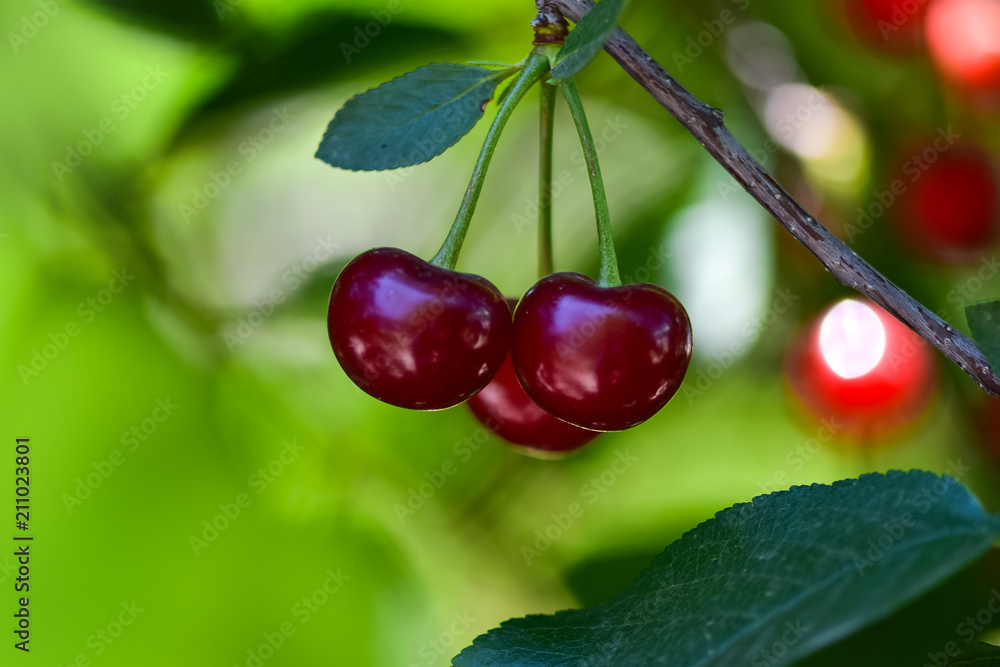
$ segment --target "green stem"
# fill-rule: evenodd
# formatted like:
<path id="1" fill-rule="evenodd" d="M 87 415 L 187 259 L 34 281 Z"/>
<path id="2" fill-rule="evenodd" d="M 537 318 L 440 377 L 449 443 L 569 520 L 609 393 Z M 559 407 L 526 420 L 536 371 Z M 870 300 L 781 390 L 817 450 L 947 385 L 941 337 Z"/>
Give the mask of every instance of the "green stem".
<path id="1" fill-rule="evenodd" d="M 559 82 L 568 104 L 579 134 L 588 169 L 592 190 L 597 221 L 600 256 L 600 269 L 598 285 L 605 287 L 610 286 L 620 286 L 621 282 L 614 245 L 607 201 L 595 146 L 578 91 L 572 77 Z"/>
<path id="2" fill-rule="evenodd" d="M 524 62 L 523 68 L 511 85 L 490 128 L 476 164 L 468 187 L 455 220 L 441 248 L 429 262 L 439 267 L 454 270 L 463 243 L 480 194 L 488 167 L 503 128 L 517 104 L 529 88 L 548 70 L 549 64 L 546 57 L 532 52 Z"/>
<path id="3" fill-rule="evenodd" d="M 552 185 L 554 118 L 556 95 L 555 86 L 542 84 L 540 90 L 540 138 L 539 209 L 539 274 L 543 277 L 554 271 L 552 237 Z"/>

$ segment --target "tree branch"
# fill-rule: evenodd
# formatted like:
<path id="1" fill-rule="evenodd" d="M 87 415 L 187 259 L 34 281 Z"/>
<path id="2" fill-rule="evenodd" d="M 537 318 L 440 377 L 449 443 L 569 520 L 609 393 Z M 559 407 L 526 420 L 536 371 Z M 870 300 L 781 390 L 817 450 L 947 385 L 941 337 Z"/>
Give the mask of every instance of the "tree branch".
<path id="1" fill-rule="evenodd" d="M 623 30 L 618 27 L 605 46 L 605 50 L 657 101 L 678 120 L 750 195 L 785 227 L 792 236 L 810 250 L 839 282 L 856 290 L 892 314 L 933 345 L 974 379 L 987 393 L 1000 395 L 1000 380 L 993 373 L 987 360 L 975 343 L 907 294 L 865 261 L 813 217 L 779 185 L 732 135 L 725 126 L 722 112 L 703 103 L 682 86 Z M 574 22 L 578 22 L 594 5 L 590 0 L 548 0 L 547 4 L 557 9 Z"/>

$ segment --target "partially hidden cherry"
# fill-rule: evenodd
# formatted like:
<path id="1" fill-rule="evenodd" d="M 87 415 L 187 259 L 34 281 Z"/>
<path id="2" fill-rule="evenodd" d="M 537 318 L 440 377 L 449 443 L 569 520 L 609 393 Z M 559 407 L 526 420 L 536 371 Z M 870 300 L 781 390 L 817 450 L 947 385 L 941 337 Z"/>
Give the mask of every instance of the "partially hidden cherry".
<path id="1" fill-rule="evenodd" d="M 515 311 L 512 354 L 517 376 L 527 393 L 545 412 L 579 427 L 599 431 L 623 430 L 638 425 L 655 414 L 672 398 L 680 386 L 690 362 L 692 345 L 690 321 L 681 303 L 665 289 L 646 283 L 603 288 L 581 273 L 558 273 L 545 277 L 528 290 Z"/>
<path id="2" fill-rule="evenodd" d="M 465 401 L 486 386 L 500 367 L 509 351 L 511 332 L 511 314 L 505 298 L 493 284 L 479 276 L 442 269 L 398 248 L 377 248 L 361 254 L 344 267 L 333 288 L 328 313 L 328 331 L 334 353 L 350 379 L 371 396 L 396 406 L 424 410 L 444 409 Z"/>
<path id="3" fill-rule="evenodd" d="M 469 400 L 467 405 L 478 420 L 498 436 L 511 443 L 537 452 L 557 454 L 569 452 L 578 449 L 595 438 L 599 433 L 581 428 L 560 420 L 541 409 L 526 393 L 517 378 L 510 354 L 488 386 Z M 507 299 L 512 310 L 517 306 L 517 299 Z"/>

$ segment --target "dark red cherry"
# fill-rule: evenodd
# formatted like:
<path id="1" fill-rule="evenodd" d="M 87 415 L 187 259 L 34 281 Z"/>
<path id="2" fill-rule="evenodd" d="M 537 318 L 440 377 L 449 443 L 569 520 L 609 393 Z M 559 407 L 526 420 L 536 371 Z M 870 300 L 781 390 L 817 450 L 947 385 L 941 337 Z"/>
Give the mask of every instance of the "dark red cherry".
<path id="1" fill-rule="evenodd" d="M 594 439 L 599 433 L 580 428 L 558 419 L 541 409 L 526 393 L 517 378 L 509 353 L 503 364 L 489 385 L 466 403 L 477 419 L 498 436 L 511 443 L 542 452 L 563 453 L 575 450 Z M 517 304 L 517 299 L 507 299 L 512 310 Z"/>
<path id="2" fill-rule="evenodd" d="M 407 252 L 392 248 L 377 248 L 359 255 L 344 268 L 333 287 L 328 314 L 328 331 L 334 353 L 349 377 L 364 391 L 382 401 L 404 408 L 433 410 L 451 407 L 471 397 L 488 384 L 508 354 L 511 332 L 511 312 L 503 296 L 495 286 L 480 276 L 438 268 Z"/>
<path id="3" fill-rule="evenodd" d="M 545 411 L 578 427 L 601 431 L 623 430 L 640 424 L 660 410 L 679 389 L 690 361 L 692 350 L 691 323 L 681 303 L 666 290 L 648 283 L 602 288 L 589 278 L 577 273 L 556 273 L 543 278 L 526 293 L 515 311 L 512 356 L 518 378 L 529 396 Z"/>

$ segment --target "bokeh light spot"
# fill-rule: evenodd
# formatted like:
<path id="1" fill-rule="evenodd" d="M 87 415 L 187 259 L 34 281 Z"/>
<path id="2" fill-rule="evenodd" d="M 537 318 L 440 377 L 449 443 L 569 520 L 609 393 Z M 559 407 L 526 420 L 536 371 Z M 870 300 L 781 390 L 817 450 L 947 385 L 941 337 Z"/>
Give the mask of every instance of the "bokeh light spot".
<path id="1" fill-rule="evenodd" d="M 880 318 L 872 308 L 861 302 L 853 300 L 845 300 L 830 310 L 822 322 L 819 338 L 820 350 L 824 360 L 833 372 L 845 379 L 851 379 L 863 376 L 873 370 L 882 359 L 886 348 L 886 333 Z"/>

